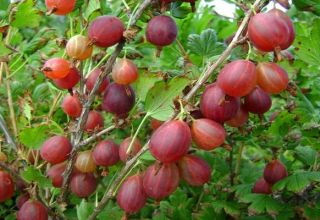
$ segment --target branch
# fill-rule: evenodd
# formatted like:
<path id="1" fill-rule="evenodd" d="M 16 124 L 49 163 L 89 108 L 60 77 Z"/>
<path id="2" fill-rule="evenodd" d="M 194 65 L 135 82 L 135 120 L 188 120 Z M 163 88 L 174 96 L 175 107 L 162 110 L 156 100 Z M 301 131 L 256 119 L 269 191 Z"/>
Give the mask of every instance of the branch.
<path id="1" fill-rule="evenodd" d="M 125 44 L 125 40 L 120 41 L 115 50 L 106 63 L 104 73 L 100 74 L 84 106 L 75 131 L 73 140 L 72 141 L 73 149 L 70 155 L 64 174 L 64 178 L 63 185 L 61 191 L 60 202 L 64 202 L 66 199 L 69 186 L 70 179 L 77 153 L 83 145 L 81 143 L 81 139 L 83 138 L 84 128 L 85 124 L 87 120 L 89 111 L 92 104 L 95 98 L 95 96 L 103 80 L 112 70 L 113 65 L 115 62 L 118 56 L 122 50 Z M 145 9 L 146 9 L 153 0 L 144 0 L 144 2 L 140 5 L 135 14 L 132 18 L 130 26 L 134 26 L 135 25 Z"/>
<path id="2" fill-rule="evenodd" d="M 99 137 L 110 132 L 111 131 L 117 127 L 114 125 L 111 126 L 97 133 L 92 135 L 88 138 L 79 143 L 79 146 L 84 146 L 95 140 Z M 123 123 L 122 121 L 121 125 Z"/>
<path id="3" fill-rule="evenodd" d="M 209 64 L 206 70 L 198 80 L 192 90 L 183 98 L 185 102 L 189 101 L 193 97 L 197 91 L 207 80 L 215 69 L 218 68 L 231 53 L 234 48 L 238 45 L 240 41 L 244 41 L 242 37 L 241 39 L 241 35 L 248 23 L 251 16 L 252 16 L 253 12 L 249 11 L 246 15 L 241 24 L 232 41 L 224 52 L 220 56 L 218 60 L 214 64 Z M 139 151 L 137 155 L 127 162 L 124 168 L 120 172 L 108 191 L 106 191 L 102 199 L 95 208 L 93 212 L 89 217 L 88 220 L 94 220 L 107 204 L 112 197 L 113 197 L 116 192 L 117 187 L 122 181 L 126 177 L 127 173 L 134 165 L 138 160 L 141 155 L 148 150 L 149 140 L 148 143 Z M 267 0 L 257 0 L 254 4 L 254 8 L 258 8 L 263 7 Z"/>

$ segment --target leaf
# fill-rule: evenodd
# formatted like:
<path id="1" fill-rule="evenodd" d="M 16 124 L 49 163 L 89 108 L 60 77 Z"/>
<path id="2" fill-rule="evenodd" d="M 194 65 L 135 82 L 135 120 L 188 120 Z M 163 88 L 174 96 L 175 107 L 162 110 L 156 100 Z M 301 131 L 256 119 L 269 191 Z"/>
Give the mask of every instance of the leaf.
<path id="1" fill-rule="evenodd" d="M 173 2 L 171 5 L 170 12 L 173 17 L 181 19 L 186 18 L 191 11 L 191 8 L 188 6 L 182 5 L 182 3 L 180 2 Z"/>
<path id="2" fill-rule="evenodd" d="M 314 163 L 316 159 L 316 154 L 317 154 L 316 150 L 312 149 L 312 148 L 307 146 L 303 147 L 304 146 L 299 146 L 295 148 L 295 152 L 297 156 L 297 158 L 303 162 L 304 163 L 310 166 L 314 165 Z"/>
<path id="3" fill-rule="evenodd" d="M 30 149 L 39 149 L 41 145 L 48 137 L 47 133 L 49 128 L 47 126 L 43 125 L 41 125 L 41 126 L 33 128 L 26 128 L 20 132 L 19 137 L 20 142 L 24 145 Z"/>
<path id="4" fill-rule="evenodd" d="M 268 195 L 256 194 L 248 194 L 242 197 L 241 196 L 241 201 L 247 203 L 251 203 L 250 207 L 249 205 L 249 210 L 254 213 L 258 213 L 258 214 L 266 212 L 270 214 L 275 214 L 279 213 L 280 210 L 284 208 L 284 206 L 279 202 Z"/>
<path id="5" fill-rule="evenodd" d="M 10 2 L 9 0 L 0 0 L 0 10 L 7 10 L 8 6 L 9 6 Z"/>
<path id="6" fill-rule="evenodd" d="M 23 113 L 24 115 L 28 120 L 30 122 L 32 118 L 32 113 L 31 115 L 32 108 L 28 102 L 25 102 L 23 108 Z"/>
<path id="7" fill-rule="evenodd" d="M 155 83 L 155 85 L 151 88 L 147 94 L 145 104 L 145 109 L 150 116 L 161 121 L 165 121 L 169 119 L 172 115 L 174 111 L 173 110 L 173 99 L 180 95 L 184 88 L 188 85 L 189 81 L 187 78 L 179 77 L 171 79 L 169 83 L 163 81 Z"/>
<path id="8" fill-rule="evenodd" d="M 94 204 L 92 203 L 85 202 L 87 201 L 83 199 L 80 204 L 81 205 L 77 205 L 76 210 L 77 208 L 77 216 L 79 220 L 87 220 L 90 215 L 92 212 L 94 208 Z"/>
<path id="9" fill-rule="evenodd" d="M 297 192 L 295 193 L 300 192 L 304 189 L 313 181 L 320 182 L 320 172 L 303 171 L 301 172 L 295 173 L 276 183 L 272 188 L 275 190 L 283 190 L 285 187 L 288 191 Z"/>
<path id="10" fill-rule="evenodd" d="M 35 168 L 37 167 L 29 166 L 23 171 L 22 171 L 21 175 L 23 179 L 30 183 L 31 182 L 35 182 L 39 184 L 39 186 L 44 187 L 52 187 L 52 184 L 50 180 L 41 173 L 40 169 Z"/>
<path id="11" fill-rule="evenodd" d="M 36 9 L 32 0 L 27 0 L 17 6 L 17 11 L 15 15 L 14 21 L 12 22 L 12 26 L 19 28 L 29 27 L 32 28 L 39 26 L 40 19 L 40 15 L 38 11 Z"/>
<path id="12" fill-rule="evenodd" d="M 100 3 L 100 1 L 98 0 L 90 0 L 88 6 L 87 6 L 85 11 L 83 15 L 85 16 L 83 17 L 87 19 L 85 20 L 89 20 L 90 15 L 95 11 L 101 8 Z"/>
<path id="13" fill-rule="evenodd" d="M 145 101 L 148 91 L 153 87 L 156 82 L 161 80 L 161 79 L 158 75 L 154 74 L 150 74 L 148 73 L 146 74 L 140 74 L 135 84 L 135 91 L 137 96 L 140 101 Z"/>
<path id="14" fill-rule="evenodd" d="M 188 39 L 188 47 L 192 53 L 205 57 L 210 57 L 219 53 L 223 48 L 222 44 L 221 43 L 217 43 L 217 35 L 215 30 L 211 29 L 207 29 L 203 31 L 202 31 L 200 35 L 194 34 L 190 35 Z"/>
<path id="15" fill-rule="evenodd" d="M 296 41 L 297 43 L 296 47 L 298 47 L 297 54 L 300 59 L 309 64 L 318 66 L 320 58 L 320 42 L 319 38 L 320 34 L 320 19 L 316 19 L 311 26 L 314 29 L 312 29 L 309 37 L 303 36 L 298 36 Z"/>

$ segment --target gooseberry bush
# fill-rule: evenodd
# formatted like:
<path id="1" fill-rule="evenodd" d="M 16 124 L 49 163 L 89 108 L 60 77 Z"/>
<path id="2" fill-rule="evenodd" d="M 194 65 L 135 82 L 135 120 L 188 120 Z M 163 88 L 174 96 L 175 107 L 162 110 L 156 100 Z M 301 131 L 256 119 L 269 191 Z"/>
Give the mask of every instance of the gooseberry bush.
<path id="1" fill-rule="evenodd" d="M 39 1 L 27 0 L 14 1 L 0 0 L 0 219 L 11 220 L 86 219 L 168 219 L 179 220 L 200 219 L 320 219 L 320 167 L 319 163 L 320 135 L 320 43 L 320 9 L 318 0 L 270 1 L 266 0 L 224 1 L 235 9 L 234 15 L 228 18 L 211 5 L 216 1 L 193 0 L 90 0 L 43 0 Z"/>

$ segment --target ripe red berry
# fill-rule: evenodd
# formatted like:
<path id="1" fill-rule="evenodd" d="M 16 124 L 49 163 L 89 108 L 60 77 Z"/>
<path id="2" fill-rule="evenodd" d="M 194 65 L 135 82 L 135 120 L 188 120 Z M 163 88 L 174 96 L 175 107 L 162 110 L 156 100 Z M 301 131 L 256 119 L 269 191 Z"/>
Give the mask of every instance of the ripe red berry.
<path id="1" fill-rule="evenodd" d="M 250 61 L 244 60 L 238 60 L 230 63 L 226 65 L 220 72 L 217 80 L 217 84 L 227 95 L 235 97 L 241 97 L 249 94 L 256 85 L 257 81 L 255 64 Z"/>
<path id="2" fill-rule="evenodd" d="M 120 85 L 120 84 L 115 83 L 111 83 L 108 87 L 104 95 L 103 101 L 102 108 L 108 112 L 115 114 L 119 116 L 125 115 L 131 110 L 134 105 L 135 101 L 135 95 L 134 91 L 131 86 Z"/>
<path id="3" fill-rule="evenodd" d="M 174 163 L 169 163 L 167 164 L 161 164 L 163 165 L 156 164 L 149 166 L 144 176 L 143 181 L 143 186 L 145 191 L 148 196 L 158 201 L 168 196 L 176 190 L 179 184 L 179 171 L 177 167 Z"/>
<path id="4" fill-rule="evenodd" d="M 66 163 L 58 163 L 60 164 L 56 164 L 51 167 L 50 168 L 47 172 L 47 176 L 51 179 L 52 185 L 57 188 L 58 188 L 62 187 L 63 181 L 63 174 L 65 170 L 66 166 Z"/>
<path id="5" fill-rule="evenodd" d="M 262 194 L 271 194 L 272 192 L 272 187 L 268 182 L 267 183 L 263 177 L 256 181 L 256 184 L 255 182 L 254 186 L 252 190 L 253 193 Z"/>
<path id="6" fill-rule="evenodd" d="M 269 52 L 275 50 L 283 50 L 288 48 L 293 42 L 295 37 L 295 33 L 293 25 L 289 17 L 283 12 L 277 9 L 274 9 L 266 13 L 260 13 L 252 17 L 248 25 L 248 35 L 250 40 L 256 48 L 260 50 L 265 52 Z"/>
<path id="7" fill-rule="evenodd" d="M 75 166 L 80 172 L 85 173 L 91 173 L 95 171 L 96 169 L 96 165 L 93 158 L 91 149 L 86 151 L 80 152 L 79 152 L 77 156 L 76 163 L 75 161 Z"/>
<path id="8" fill-rule="evenodd" d="M 283 179 L 288 176 L 286 168 L 279 160 L 273 160 L 267 164 L 264 170 L 264 178 L 268 183 L 273 184 Z"/>
<path id="9" fill-rule="evenodd" d="M 80 80 L 80 75 L 78 70 L 74 67 L 72 68 L 71 68 L 69 72 L 64 78 L 58 79 L 54 79 L 53 81 L 56 85 L 58 87 L 61 89 L 72 89 Z"/>
<path id="10" fill-rule="evenodd" d="M 82 111 L 82 105 L 77 95 L 74 95 L 72 96 L 68 94 L 69 95 L 66 95 L 62 102 L 62 106 L 61 104 L 62 109 L 67 115 L 71 117 L 76 118 L 80 116 Z"/>
<path id="11" fill-rule="evenodd" d="M 120 207 L 127 213 L 130 214 L 138 212 L 141 208 L 143 208 L 146 202 L 147 196 L 143 188 L 143 180 L 142 176 L 138 174 L 127 178 L 122 184 L 118 192 L 117 198 L 117 202 Z"/>
<path id="12" fill-rule="evenodd" d="M 93 51 L 93 47 L 90 45 L 90 41 L 89 38 L 81 35 L 76 35 L 69 39 L 69 40 L 67 43 L 66 48 L 66 52 L 68 55 L 70 57 L 74 59 L 80 60 L 84 60 L 90 57 Z"/>
<path id="13" fill-rule="evenodd" d="M 47 209 L 41 202 L 32 200 L 28 200 L 30 201 L 25 202 L 21 208 L 18 212 L 17 216 L 17 220 L 48 220 L 48 213 Z"/>
<path id="14" fill-rule="evenodd" d="M 48 60 L 47 60 L 44 65 L 42 70 L 47 77 L 51 79 L 60 79 L 66 77 L 69 73 L 71 69 L 71 66 L 69 62 L 62 58 L 53 58 Z"/>
<path id="15" fill-rule="evenodd" d="M 177 27 L 175 22 L 171 17 L 162 15 L 160 15 L 152 18 L 149 22 L 147 26 L 146 35 L 147 40 L 151 43 L 159 47 L 167 46 L 168 45 L 172 44 L 175 40 L 177 36 Z"/>
<path id="16" fill-rule="evenodd" d="M 123 24 L 120 19 L 114 16 L 101 16 L 99 17 L 98 17 L 89 25 L 88 32 L 90 40 L 96 45 L 100 47 L 109 47 L 114 45 L 118 43 L 122 40 L 125 28 Z"/>
<path id="17" fill-rule="evenodd" d="M 113 79 L 116 83 L 124 85 L 128 85 L 132 83 L 137 80 L 138 76 L 138 70 L 137 66 L 130 60 L 125 58 L 117 61 L 113 68 L 112 73 L 112 77 Z"/>
<path id="18" fill-rule="evenodd" d="M 234 127 L 239 127 L 243 126 L 248 120 L 249 116 L 249 114 L 248 112 L 243 105 L 241 105 L 241 106 L 238 110 L 235 116 L 231 119 L 226 122 L 229 126 Z"/>
<path id="19" fill-rule="evenodd" d="M 127 153 L 128 148 L 132 140 L 132 138 L 130 137 L 126 137 L 128 138 L 124 139 L 120 145 L 119 152 L 119 154 L 121 161 L 125 162 L 130 158 L 131 158 L 137 154 L 140 150 L 142 148 L 140 140 L 137 138 L 136 137 L 132 145 L 131 152 Z"/>
<path id="20" fill-rule="evenodd" d="M 71 178 L 70 187 L 72 192 L 76 195 L 81 198 L 85 198 L 90 196 L 96 189 L 97 185 L 97 181 L 93 174 L 91 173 L 75 173 Z"/>
<path id="21" fill-rule="evenodd" d="M 45 0 L 45 1 L 48 11 L 51 11 L 51 9 L 53 13 L 57 15 L 65 15 L 73 11 L 73 10 L 75 6 L 76 0 L 70 0 L 66 1 L 60 0 Z"/>
<path id="22" fill-rule="evenodd" d="M 92 154 L 93 159 L 95 163 L 96 164 L 100 166 L 111 166 L 115 164 L 119 161 L 119 147 L 114 141 L 110 140 L 105 140 L 107 141 L 103 141 L 99 142 L 93 151 Z"/>
<path id="23" fill-rule="evenodd" d="M 25 202 L 26 202 L 30 199 L 30 195 L 28 193 L 24 193 L 24 194 L 19 195 L 16 200 L 16 205 L 18 209 L 22 209 L 21 208 Z"/>
<path id="24" fill-rule="evenodd" d="M 269 94 L 265 92 L 261 89 L 258 87 L 256 87 L 249 95 L 245 97 L 244 106 L 245 109 L 250 112 L 256 114 L 263 114 L 266 112 L 271 108 L 272 104 L 272 100 Z"/>
<path id="25" fill-rule="evenodd" d="M 153 131 L 154 131 L 160 127 L 164 122 L 162 121 L 160 121 L 156 119 L 152 118 L 150 124 L 151 127 Z"/>
<path id="26" fill-rule="evenodd" d="M 193 186 L 201 186 L 206 183 L 210 181 L 211 173 L 211 169 L 208 163 L 204 160 L 197 156 L 191 155 L 186 155 L 181 159 L 179 160 L 178 165 L 181 177 L 183 179 L 190 185 Z"/>
<path id="27" fill-rule="evenodd" d="M 53 136 L 44 142 L 41 147 L 40 152 L 41 157 L 46 161 L 52 164 L 55 164 L 60 163 L 68 159 L 70 153 L 72 149 L 72 145 L 71 144 L 67 138 L 63 136 Z"/>
<path id="28" fill-rule="evenodd" d="M 11 176 L 7 172 L 0 170 L 0 202 L 3 202 L 12 197 L 14 193 L 14 183 Z"/>
<path id="29" fill-rule="evenodd" d="M 92 91 L 95 84 L 99 76 L 102 72 L 102 70 L 98 68 L 94 70 L 89 74 L 89 75 L 86 81 L 86 89 L 90 92 Z M 106 89 L 109 84 L 109 79 L 106 77 L 102 82 L 98 90 L 99 93 L 103 93 Z"/>
<path id="30" fill-rule="evenodd" d="M 260 87 L 265 91 L 271 94 L 278 94 L 280 93 L 287 88 L 289 80 L 287 72 L 278 65 L 274 63 L 259 63 L 257 67 L 257 82 Z"/>
<path id="31" fill-rule="evenodd" d="M 172 120 L 167 122 L 162 125 L 152 134 L 149 145 L 150 151 L 153 156 L 157 159 L 164 163 L 176 162 L 187 153 L 191 144 L 191 134 L 190 129 L 187 123 L 183 121 L 177 120 Z"/>
<path id="32" fill-rule="evenodd" d="M 224 143 L 226 137 L 226 133 L 224 127 L 220 124 L 216 122 L 209 119 L 203 119 L 198 119 L 193 121 L 191 128 L 191 131 L 193 140 L 200 149 L 207 150 L 212 150 L 221 145 Z"/>
<path id="33" fill-rule="evenodd" d="M 85 127 L 85 131 L 90 132 L 97 131 L 101 130 L 104 126 L 104 120 L 101 114 L 98 112 L 94 110 L 93 110 L 89 112 Z"/>
<path id="34" fill-rule="evenodd" d="M 204 116 L 205 117 L 220 123 L 222 123 L 229 120 L 233 117 L 234 117 L 240 106 L 240 102 L 239 98 L 231 97 L 232 96 L 227 96 L 221 88 L 215 84 L 210 84 L 212 85 L 207 86 L 201 97 L 200 104 L 200 108 L 201 112 Z"/>

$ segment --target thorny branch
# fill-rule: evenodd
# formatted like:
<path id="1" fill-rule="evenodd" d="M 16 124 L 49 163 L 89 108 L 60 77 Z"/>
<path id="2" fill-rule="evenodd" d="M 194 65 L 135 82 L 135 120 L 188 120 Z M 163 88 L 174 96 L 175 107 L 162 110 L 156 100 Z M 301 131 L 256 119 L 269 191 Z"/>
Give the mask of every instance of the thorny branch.
<path id="1" fill-rule="evenodd" d="M 251 10 L 246 13 L 246 15 L 239 27 L 232 41 L 218 59 L 218 60 L 213 63 L 208 64 L 207 68 L 201 76 L 197 81 L 190 92 L 183 98 L 183 101 L 188 102 L 196 93 L 201 86 L 208 80 L 211 75 L 229 56 L 235 47 L 237 47 L 243 40 L 242 34 L 246 27 L 248 23 L 250 18 L 253 14 Z M 120 184 L 127 173 L 134 165 L 138 160 L 141 155 L 148 150 L 148 142 L 140 151 L 137 155 L 127 162 L 125 166 L 119 173 L 109 190 L 105 192 L 104 196 L 95 208 L 93 212 L 89 217 L 89 220 L 94 220 L 107 204 L 111 198 L 115 195 L 118 185 Z M 256 0 L 253 6 L 254 9 L 259 9 L 265 6 L 268 0 Z"/>

